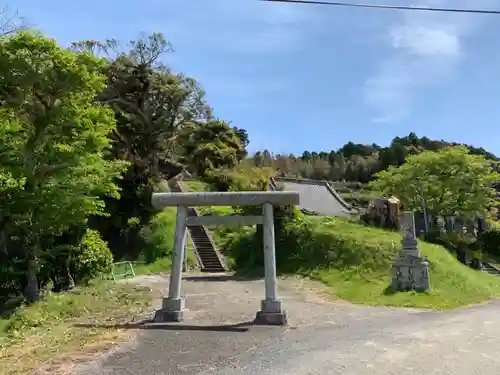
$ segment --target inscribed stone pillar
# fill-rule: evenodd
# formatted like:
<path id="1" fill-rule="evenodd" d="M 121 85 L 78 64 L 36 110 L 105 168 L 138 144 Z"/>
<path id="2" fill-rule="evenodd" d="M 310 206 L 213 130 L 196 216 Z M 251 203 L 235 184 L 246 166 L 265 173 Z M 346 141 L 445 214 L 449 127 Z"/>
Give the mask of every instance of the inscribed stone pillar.
<path id="1" fill-rule="evenodd" d="M 391 286 L 393 290 L 402 291 L 408 290 L 425 291 L 430 288 L 429 269 L 429 263 L 424 259 L 420 257 L 420 253 L 416 236 L 415 224 L 415 220 L 413 212 L 406 211 L 401 216 L 402 240 L 402 250 L 392 266 L 392 282 Z"/>

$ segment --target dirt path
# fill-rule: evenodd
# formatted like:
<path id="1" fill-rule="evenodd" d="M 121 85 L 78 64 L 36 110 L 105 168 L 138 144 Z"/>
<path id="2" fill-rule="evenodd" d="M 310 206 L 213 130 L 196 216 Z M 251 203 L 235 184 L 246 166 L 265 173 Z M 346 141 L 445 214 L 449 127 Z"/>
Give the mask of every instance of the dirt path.
<path id="1" fill-rule="evenodd" d="M 280 296 L 289 315 L 290 324 L 286 327 L 260 327 L 251 325 L 264 294 L 264 280 L 246 280 L 236 279 L 230 275 L 191 275 L 184 278 L 183 292 L 186 296 L 186 308 L 185 321 L 180 324 L 150 325 L 123 327 L 135 330 L 138 334 L 136 339 L 97 360 L 80 367 L 74 374 L 82 375 L 99 374 L 121 375 L 128 374 L 197 374 L 203 371 L 214 371 L 222 366 L 236 367 L 245 365 L 239 362 L 243 353 L 250 354 L 261 348 L 292 340 L 297 340 L 318 330 L 368 326 L 374 322 L 395 322 L 411 315 L 421 315 L 422 311 L 390 308 L 373 308 L 357 306 L 341 301 L 333 301 L 327 297 L 319 283 L 297 278 L 279 279 Z M 152 288 L 167 290 L 168 280 L 167 276 L 141 276 L 128 281 Z"/>

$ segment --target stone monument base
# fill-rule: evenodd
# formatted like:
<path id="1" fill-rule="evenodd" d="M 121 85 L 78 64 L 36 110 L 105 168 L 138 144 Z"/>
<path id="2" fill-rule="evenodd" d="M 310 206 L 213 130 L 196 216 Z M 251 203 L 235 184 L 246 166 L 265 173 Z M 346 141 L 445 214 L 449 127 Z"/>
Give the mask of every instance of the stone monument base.
<path id="1" fill-rule="evenodd" d="M 166 322 L 179 322 L 183 321 L 185 308 L 185 303 L 184 298 L 180 298 L 176 299 L 172 298 L 163 298 L 162 308 L 156 311 L 152 322 L 159 322 L 157 323 Z"/>
<path id="2" fill-rule="evenodd" d="M 261 311 L 257 312 L 254 324 L 259 325 L 268 325 L 283 326 L 288 324 L 288 321 L 286 312 L 282 310 L 281 301 L 277 300 L 263 300 L 261 303 Z"/>
<path id="3" fill-rule="evenodd" d="M 404 291 L 413 290 L 421 292 L 427 291 L 430 289 L 429 270 L 429 263 L 425 260 L 419 257 L 404 257 L 397 259 L 392 266 L 392 278 L 391 289 L 395 291 Z"/>
<path id="4" fill-rule="evenodd" d="M 429 263 L 424 259 L 420 257 L 420 253 L 416 236 L 414 212 L 410 211 L 404 211 L 401 216 L 401 227 L 403 235 L 401 244 L 402 250 L 392 266 L 392 278 L 391 289 L 394 291 L 403 291 L 412 290 L 424 292 L 430 289 L 429 270 Z"/>

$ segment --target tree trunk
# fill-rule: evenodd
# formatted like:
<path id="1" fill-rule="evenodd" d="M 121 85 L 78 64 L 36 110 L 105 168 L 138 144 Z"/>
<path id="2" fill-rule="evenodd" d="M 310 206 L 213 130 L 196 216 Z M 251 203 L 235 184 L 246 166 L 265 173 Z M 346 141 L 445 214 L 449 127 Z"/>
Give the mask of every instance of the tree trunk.
<path id="1" fill-rule="evenodd" d="M 40 299 L 40 291 L 38 283 L 38 271 L 36 263 L 35 255 L 33 250 L 29 250 L 27 255 L 28 259 L 27 262 L 26 285 L 24 291 L 24 296 L 25 300 L 29 303 L 34 303 Z"/>

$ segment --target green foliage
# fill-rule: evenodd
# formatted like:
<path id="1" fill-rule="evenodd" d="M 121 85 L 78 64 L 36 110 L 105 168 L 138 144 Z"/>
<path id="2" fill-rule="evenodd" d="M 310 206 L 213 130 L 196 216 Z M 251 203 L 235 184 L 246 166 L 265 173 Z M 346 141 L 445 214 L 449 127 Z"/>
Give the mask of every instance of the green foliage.
<path id="1" fill-rule="evenodd" d="M 291 177 L 338 181 L 346 180 L 359 182 L 364 184 L 374 179 L 375 173 L 386 169 L 390 166 L 401 166 L 409 156 L 417 154 L 423 151 L 435 151 L 458 144 L 440 140 L 431 140 L 426 137 L 419 138 L 414 132 L 405 137 L 395 137 L 386 148 L 375 144 L 356 144 L 350 141 L 339 149 L 325 152 L 304 151 L 301 155 L 272 154 L 267 150 L 260 151 L 245 161 L 251 165 L 272 167 L 276 169 L 279 175 Z M 474 155 L 483 155 L 487 160 L 499 161 L 497 157 L 483 149 L 467 145 L 467 149 Z"/>
<path id="2" fill-rule="evenodd" d="M 419 241 L 419 245 L 423 255 L 429 260 L 432 280 L 432 290 L 427 293 L 417 293 L 413 292 L 390 294 L 385 292 L 390 282 L 390 266 L 399 247 L 401 237 L 398 233 L 367 227 L 355 222 L 341 218 L 313 217 L 300 214 L 284 224 L 283 229 L 277 236 L 276 252 L 278 269 L 285 273 L 300 273 L 320 280 L 332 288 L 336 296 L 357 303 L 376 305 L 386 305 L 443 309 L 476 303 L 500 296 L 500 279 L 482 272 L 478 272 L 460 263 L 443 247 Z M 257 242 L 262 240 L 255 235 L 255 230 L 251 228 L 239 228 L 235 230 L 220 230 L 216 238 L 218 245 L 230 259 L 235 269 L 262 267 L 262 250 Z"/>
<path id="3" fill-rule="evenodd" d="M 118 198 L 118 189 L 114 182 L 125 167 L 125 163 L 103 158 L 109 149 L 110 141 L 108 136 L 116 129 L 112 111 L 94 102 L 94 98 L 105 86 L 104 78 L 100 72 L 105 62 L 87 53 L 75 53 L 61 47 L 53 40 L 34 32 L 22 32 L 0 39 L 0 102 L 2 106 L 0 113 L 0 175 L 1 187 L 10 199 L 0 201 L 0 210 L 3 216 L 0 228 L 4 241 L 0 245 L 3 251 L 17 251 L 26 261 L 28 287 L 26 297 L 31 300 L 38 299 L 37 284 L 38 260 L 46 235 L 59 236 L 74 226 L 84 225 L 90 215 L 104 215 L 104 202 L 100 197 L 110 196 Z"/>
<path id="4" fill-rule="evenodd" d="M 245 269 L 251 269 L 263 266 L 263 256 L 262 247 L 256 235 L 255 228 L 248 226 L 242 226 L 238 228 L 233 228 L 218 226 L 213 232 L 215 241 L 228 260 L 228 266 L 232 269 L 238 270 Z"/>
<path id="5" fill-rule="evenodd" d="M 372 230 L 359 225 L 351 223 L 346 225 L 345 219 L 305 216 L 295 209 L 284 215 L 275 214 L 276 256 L 278 268 L 285 272 L 295 272 L 327 267 L 336 267 L 341 269 L 361 266 L 367 270 L 379 270 L 390 264 L 395 249 L 387 243 L 376 238 L 371 240 L 357 235 L 361 228 L 368 232 Z M 254 230 L 252 232 L 246 229 L 237 233 L 220 233 L 221 243 L 233 259 L 237 268 L 259 267 L 263 266 L 262 235 Z M 336 227 L 343 227 L 344 231 L 335 232 Z M 237 241 L 242 241 L 239 247 Z"/>
<path id="6" fill-rule="evenodd" d="M 426 238 L 427 241 L 436 244 L 441 245 L 450 250 L 459 251 L 463 252 L 468 250 L 472 250 L 478 247 L 479 244 L 475 236 L 467 233 L 461 232 L 444 232 L 438 229 L 433 229 Z"/>
<path id="7" fill-rule="evenodd" d="M 62 236 L 58 238 L 51 244 L 40 254 L 40 268 L 39 281 L 41 286 L 45 286 L 51 281 L 53 285 L 53 291 L 59 292 L 71 287 L 73 282 L 77 284 L 86 284 L 92 279 L 100 275 L 109 273 L 113 262 L 113 258 L 106 242 L 102 240 L 98 231 L 86 228 L 88 229 L 77 230 L 70 235 Z"/>
<path id="8" fill-rule="evenodd" d="M 198 176 L 202 177 L 212 170 L 217 170 L 223 168 L 232 168 L 237 164 L 244 149 L 239 136 L 227 123 L 217 120 L 210 120 L 210 121 L 198 123 L 186 128 L 181 134 L 179 140 L 184 150 L 184 155 L 183 160 L 186 164 L 191 166 Z"/>
<path id="9" fill-rule="evenodd" d="M 425 208 L 436 215 L 457 215 L 466 219 L 471 219 L 488 215 L 490 209 L 496 205 L 496 192 L 490 185 L 500 179 L 500 175 L 494 172 L 492 164 L 482 156 L 473 155 L 464 147 L 451 147 L 434 152 L 428 151 L 408 157 L 407 161 L 401 167 L 391 167 L 386 171 L 379 172 L 376 180 L 370 184 L 373 189 L 381 192 L 386 195 L 396 195 L 407 209 L 423 210 Z"/>
<path id="10" fill-rule="evenodd" d="M 106 210 L 111 216 L 95 220 L 94 224 L 102 233 L 116 258 L 136 258 L 143 245 L 140 232 L 141 228 L 149 223 L 155 212 L 151 204 L 151 195 L 159 181 L 171 178 L 182 171 L 182 166 L 177 163 L 183 152 L 178 138 L 182 131 L 194 123 L 205 121 L 210 115 L 210 110 L 205 101 L 203 91 L 194 79 L 172 72 L 170 68 L 160 63 L 161 56 L 172 51 L 170 44 L 159 32 L 149 36 L 130 42 L 124 51 L 119 51 L 117 57 L 108 59 L 103 69 L 107 77 L 107 87 L 98 96 L 98 100 L 112 107 L 118 128 L 112 135 L 113 145 L 112 156 L 129 162 L 130 166 L 119 182 L 121 193 L 120 199 L 107 199 Z M 103 50 L 102 45 L 106 47 L 108 43 L 83 42 L 74 44 L 74 48 L 85 50 Z M 137 218 L 138 222 L 130 223 L 131 218 Z"/>
<path id="11" fill-rule="evenodd" d="M 113 257 L 105 241 L 100 236 L 99 231 L 88 229 L 87 230 L 83 237 L 81 244 L 73 249 L 73 259 L 71 267 L 76 282 L 88 283 L 92 279 L 100 275 L 111 272 L 113 261 Z"/>
<path id="12" fill-rule="evenodd" d="M 151 263 L 160 258 L 171 256 L 173 247 L 174 236 L 175 230 L 176 210 L 175 208 L 169 207 L 154 216 L 150 223 L 142 228 L 140 233 L 145 244 L 144 248 L 141 254 L 141 258 L 147 263 Z"/>
<path id="13" fill-rule="evenodd" d="M 266 191 L 268 188 L 270 178 L 274 176 L 275 173 L 273 169 L 266 167 L 252 167 L 240 164 L 230 169 L 226 168 L 220 169 L 215 169 L 207 172 L 203 180 L 206 183 L 215 191 Z"/>

